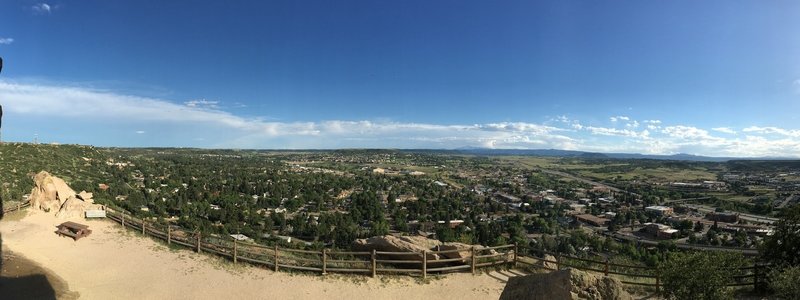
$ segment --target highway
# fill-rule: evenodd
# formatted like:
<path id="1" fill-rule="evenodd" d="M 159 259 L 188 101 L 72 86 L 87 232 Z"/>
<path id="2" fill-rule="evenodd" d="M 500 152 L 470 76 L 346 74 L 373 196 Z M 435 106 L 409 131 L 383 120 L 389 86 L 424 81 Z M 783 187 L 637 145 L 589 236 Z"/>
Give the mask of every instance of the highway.
<path id="1" fill-rule="evenodd" d="M 679 243 L 675 243 L 676 247 L 680 249 L 702 250 L 707 251 L 718 251 L 737 252 L 747 256 L 756 256 L 759 254 L 757 249 L 743 248 L 725 247 L 706 245 L 700 245 Z M 619 241 L 632 241 L 641 244 L 652 246 L 657 246 L 661 241 L 645 239 L 640 239 L 636 237 L 617 233 L 611 233 L 607 231 L 598 231 L 598 233 L 615 239 Z"/>
<path id="2" fill-rule="evenodd" d="M 779 219 L 777 218 L 751 214 L 735 212 L 735 213 L 739 214 L 739 218 L 747 221 L 759 223 L 772 224 L 776 223 Z M 689 204 L 684 205 L 689 208 L 696 209 L 700 212 L 704 213 L 713 212 L 715 211 L 715 208 L 703 205 Z"/>

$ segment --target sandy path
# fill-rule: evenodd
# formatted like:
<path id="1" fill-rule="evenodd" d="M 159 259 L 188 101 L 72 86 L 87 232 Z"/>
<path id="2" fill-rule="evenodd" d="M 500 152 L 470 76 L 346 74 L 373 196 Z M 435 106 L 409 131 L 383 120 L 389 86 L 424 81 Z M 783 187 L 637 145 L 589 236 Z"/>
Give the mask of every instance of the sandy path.
<path id="1" fill-rule="evenodd" d="M 239 265 L 235 266 L 216 257 L 197 254 L 188 250 L 170 250 L 165 246 L 150 239 L 141 237 L 130 231 L 125 232 L 117 224 L 104 220 L 73 220 L 89 225 L 93 231 L 92 235 L 77 242 L 55 235 L 55 226 L 64 221 L 42 212 L 29 211 L 27 216 L 19 220 L 4 220 L 0 222 L 3 244 L 14 252 L 36 262 L 66 280 L 69 290 L 77 292 L 81 299 L 350 299 L 498 299 L 507 276 L 497 272 L 486 275 L 452 274 L 422 284 L 409 277 L 380 276 L 376 278 L 336 275 L 321 276 L 292 274 Z"/>

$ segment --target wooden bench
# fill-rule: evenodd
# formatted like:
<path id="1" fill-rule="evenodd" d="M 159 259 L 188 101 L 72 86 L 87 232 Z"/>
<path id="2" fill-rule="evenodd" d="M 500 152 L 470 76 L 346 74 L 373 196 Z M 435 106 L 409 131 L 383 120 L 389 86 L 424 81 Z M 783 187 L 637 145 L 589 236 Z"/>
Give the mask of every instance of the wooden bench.
<path id="1" fill-rule="evenodd" d="M 87 228 L 89 226 L 73 222 L 66 222 L 57 226 L 58 230 L 54 232 L 60 236 L 67 236 L 77 240 L 83 237 L 90 235 L 92 231 Z"/>

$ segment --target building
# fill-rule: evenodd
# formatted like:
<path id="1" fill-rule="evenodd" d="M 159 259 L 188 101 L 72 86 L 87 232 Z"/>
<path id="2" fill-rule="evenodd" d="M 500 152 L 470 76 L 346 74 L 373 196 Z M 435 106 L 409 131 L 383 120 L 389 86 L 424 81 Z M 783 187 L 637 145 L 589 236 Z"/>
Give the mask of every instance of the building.
<path id="1" fill-rule="evenodd" d="M 645 230 L 650 234 L 654 236 L 659 239 L 670 239 L 674 237 L 679 231 L 674 229 L 667 225 L 655 223 L 645 223 Z"/>
<path id="2" fill-rule="evenodd" d="M 569 205 L 572 210 L 579 213 L 584 213 L 586 209 L 586 205 L 580 204 L 571 204 Z"/>
<path id="3" fill-rule="evenodd" d="M 576 220 L 600 227 L 608 226 L 610 219 L 598 217 L 590 214 L 581 214 L 575 216 Z"/>
<path id="4" fill-rule="evenodd" d="M 671 207 L 661 206 L 650 206 L 645 208 L 645 212 L 652 212 L 660 216 L 669 216 L 675 213 Z"/>
<path id="5" fill-rule="evenodd" d="M 711 212 L 706 215 L 706 218 L 712 221 L 724 222 L 729 223 L 734 223 L 738 222 L 739 216 L 738 214 L 730 213 L 723 213 Z"/>

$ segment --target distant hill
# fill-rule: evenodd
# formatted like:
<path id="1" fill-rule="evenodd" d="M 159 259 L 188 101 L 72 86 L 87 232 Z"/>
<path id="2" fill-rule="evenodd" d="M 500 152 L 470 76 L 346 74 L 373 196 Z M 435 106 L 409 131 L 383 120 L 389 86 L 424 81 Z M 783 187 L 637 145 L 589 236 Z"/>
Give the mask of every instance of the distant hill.
<path id="1" fill-rule="evenodd" d="M 683 153 L 671 155 L 656 155 L 629 153 L 602 153 L 568 150 L 546 149 L 500 149 L 478 148 L 468 147 L 470 148 L 459 148 L 452 151 L 463 154 L 482 155 L 494 156 L 495 155 L 525 155 L 536 156 L 559 157 L 571 157 L 593 159 L 645 159 L 668 160 L 711 162 L 723 162 L 735 160 L 762 160 L 766 161 L 799 160 L 791 158 L 768 157 L 752 158 L 726 157 L 717 157 L 701 156 Z"/>

